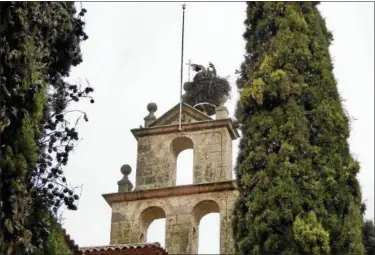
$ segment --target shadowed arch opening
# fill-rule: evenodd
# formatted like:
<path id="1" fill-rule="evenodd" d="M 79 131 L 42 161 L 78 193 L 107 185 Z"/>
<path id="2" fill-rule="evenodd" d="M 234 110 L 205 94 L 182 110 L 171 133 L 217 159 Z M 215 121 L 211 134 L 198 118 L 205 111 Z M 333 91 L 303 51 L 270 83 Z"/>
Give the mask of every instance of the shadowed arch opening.
<path id="1" fill-rule="evenodd" d="M 175 165 L 175 178 L 174 185 L 178 186 L 179 185 L 184 185 L 193 184 L 193 177 L 194 155 L 194 151 L 193 147 L 194 147 L 193 143 L 191 139 L 186 137 L 179 137 L 172 141 L 171 150 L 174 157 Z"/>
<path id="2" fill-rule="evenodd" d="M 193 235 L 192 242 L 192 254 L 220 254 L 220 209 L 218 203 L 212 200 L 204 200 L 195 205 L 192 214 Z"/>
<path id="3" fill-rule="evenodd" d="M 165 212 L 162 208 L 155 206 L 146 209 L 141 213 L 140 218 L 140 235 L 139 239 L 141 243 L 152 242 L 159 242 L 163 247 L 165 244 L 166 222 L 165 221 L 166 216 Z"/>

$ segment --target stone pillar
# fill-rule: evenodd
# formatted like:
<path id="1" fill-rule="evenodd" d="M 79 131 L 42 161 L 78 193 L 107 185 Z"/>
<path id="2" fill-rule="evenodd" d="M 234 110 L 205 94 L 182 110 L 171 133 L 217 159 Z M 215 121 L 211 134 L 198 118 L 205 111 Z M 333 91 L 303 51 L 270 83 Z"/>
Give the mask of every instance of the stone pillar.
<path id="1" fill-rule="evenodd" d="M 199 235 L 199 225 L 198 223 L 194 223 L 192 227 L 192 229 L 190 234 L 191 246 L 191 254 L 198 254 L 198 245 L 199 239 L 198 241 Z"/>
<path id="2" fill-rule="evenodd" d="M 152 123 L 156 120 L 156 116 L 154 114 L 157 110 L 157 106 L 156 104 L 151 102 L 147 105 L 147 109 L 149 112 L 149 113 L 144 119 L 145 123 L 144 121 L 145 128 L 150 127 L 148 126 Z"/>
<path id="3" fill-rule="evenodd" d="M 124 244 L 131 243 L 135 241 L 136 240 L 132 239 L 132 234 L 138 230 L 133 228 L 133 221 L 129 219 L 124 219 L 122 214 L 120 213 L 112 213 L 112 220 L 111 229 L 110 240 L 110 244 Z"/>
<path id="4" fill-rule="evenodd" d="M 226 207 L 222 214 L 220 216 L 220 254 L 233 254 L 235 253 L 234 244 L 233 232 L 232 228 L 233 212 L 236 200 L 237 200 L 238 196 L 237 190 L 235 193 L 231 193 L 225 196 L 226 203 Z"/>
<path id="5" fill-rule="evenodd" d="M 228 97 L 224 95 L 220 100 L 220 105 L 215 109 L 216 113 L 216 119 L 225 119 L 229 118 L 229 113 L 226 107 L 225 106 L 226 100 L 227 102 Z"/>
<path id="6" fill-rule="evenodd" d="M 166 243 L 165 245 L 169 254 L 193 254 L 191 249 L 192 233 L 192 229 L 193 229 L 191 221 L 191 214 L 179 214 L 181 215 L 168 216 L 166 220 Z"/>
<path id="7" fill-rule="evenodd" d="M 233 239 L 231 219 L 230 215 L 220 215 L 220 254 L 234 254 L 234 244 Z"/>

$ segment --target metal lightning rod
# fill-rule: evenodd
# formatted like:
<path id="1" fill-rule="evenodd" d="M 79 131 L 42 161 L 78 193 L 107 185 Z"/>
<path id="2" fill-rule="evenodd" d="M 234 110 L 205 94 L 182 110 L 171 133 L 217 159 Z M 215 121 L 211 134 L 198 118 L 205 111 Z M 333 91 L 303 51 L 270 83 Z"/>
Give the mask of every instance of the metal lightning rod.
<path id="1" fill-rule="evenodd" d="M 184 48 L 184 31 L 185 15 L 185 11 L 186 5 L 185 2 L 182 6 L 183 13 L 182 24 L 182 37 L 181 54 L 181 65 L 180 88 L 180 105 L 179 122 L 179 130 L 181 131 L 182 113 L 182 95 L 183 77 L 183 66 Z"/>

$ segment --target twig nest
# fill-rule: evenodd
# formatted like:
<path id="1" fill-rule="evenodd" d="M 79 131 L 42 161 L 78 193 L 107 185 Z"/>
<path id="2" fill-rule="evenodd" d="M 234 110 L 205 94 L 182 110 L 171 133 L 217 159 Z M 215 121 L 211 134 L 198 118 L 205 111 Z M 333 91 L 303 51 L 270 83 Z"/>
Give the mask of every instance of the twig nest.
<path id="1" fill-rule="evenodd" d="M 184 91 L 187 92 L 193 88 L 193 83 L 191 82 L 185 82 L 183 86 Z"/>

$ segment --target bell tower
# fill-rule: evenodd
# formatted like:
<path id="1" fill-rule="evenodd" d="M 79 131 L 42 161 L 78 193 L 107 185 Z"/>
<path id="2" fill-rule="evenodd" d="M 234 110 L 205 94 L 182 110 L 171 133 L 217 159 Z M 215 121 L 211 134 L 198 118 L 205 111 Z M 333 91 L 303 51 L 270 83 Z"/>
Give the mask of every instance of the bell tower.
<path id="1" fill-rule="evenodd" d="M 124 177 L 118 183 L 118 193 L 107 194 L 103 195 L 112 209 L 110 244 L 146 243 L 147 230 L 152 221 L 161 218 L 166 218 L 165 247 L 170 254 L 198 254 L 198 228 L 201 218 L 209 213 L 220 213 L 220 254 L 234 254 L 231 221 L 233 207 L 238 193 L 232 175 L 232 141 L 239 137 L 225 106 L 225 97 L 216 109 L 216 119 L 211 117 L 187 104 L 182 103 L 182 118 L 181 130 L 179 129 L 180 103 L 175 106 L 158 118 L 154 117 L 157 107 L 155 103 L 148 104 L 147 109 L 149 113 L 144 119 L 144 127 L 131 130 L 138 143 L 137 150 L 136 181 L 134 190 L 127 176 L 132 172 L 130 166 L 125 165 L 120 169 Z M 177 157 L 184 149 L 193 149 L 193 185 L 176 186 L 176 177 Z"/>

